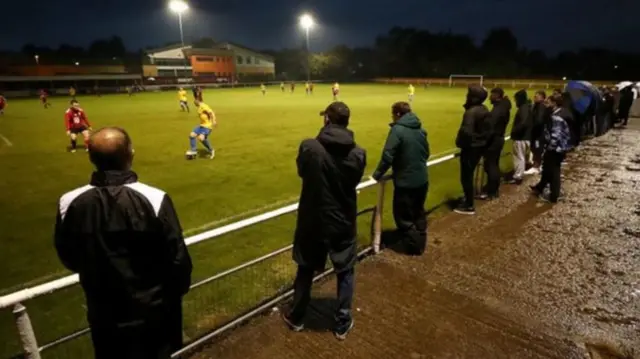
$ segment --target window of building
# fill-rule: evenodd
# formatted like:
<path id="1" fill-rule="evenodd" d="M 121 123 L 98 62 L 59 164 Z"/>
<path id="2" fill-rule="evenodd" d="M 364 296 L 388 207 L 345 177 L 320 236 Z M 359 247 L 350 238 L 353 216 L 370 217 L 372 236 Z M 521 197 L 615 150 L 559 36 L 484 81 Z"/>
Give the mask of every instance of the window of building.
<path id="1" fill-rule="evenodd" d="M 255 60 L 255 64 L 258 65 L 260 64 L 260 59 L 256 57 Z"/>
<path id="2" fill-rule="evenodd" d="M 246 62 L 247 64 L 251 64 L 252 63 L 251 58 L 252 57 L 246 57 Z"/>
<path id="3" fill-rule="evenodd" d="M 243 57 L 239 56 L 237 58 L 237 63 L 239 64 L 243 64 Z"/>

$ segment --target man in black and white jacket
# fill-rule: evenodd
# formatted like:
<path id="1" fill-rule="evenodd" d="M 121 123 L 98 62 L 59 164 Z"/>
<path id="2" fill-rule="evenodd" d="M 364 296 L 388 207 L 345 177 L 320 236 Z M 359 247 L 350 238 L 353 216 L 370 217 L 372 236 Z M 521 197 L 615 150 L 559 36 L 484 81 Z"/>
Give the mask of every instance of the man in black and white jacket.
<path id="1" fill-rule="evenodd" d="M 96 169 L 89 184 L 67 193 L 60 198 L 55 229 L 55 245 L 60 259 L 67 268 L 79 274 L 81 284 L 86 296 L 88 315 L 96 359 L 129 358 L 170 358 L 171 353 L 182 347 L 182 297 L 189 290 L 192 263 L 184 241 L 180 224 L 170 197 L 160 190 L 138 182 L 137 175 L 131 169 L 133 154 L 131 139 L 124 130 L 117 128 L 104 128 L 92 135 L 89 145 L 90 158 Z"/>

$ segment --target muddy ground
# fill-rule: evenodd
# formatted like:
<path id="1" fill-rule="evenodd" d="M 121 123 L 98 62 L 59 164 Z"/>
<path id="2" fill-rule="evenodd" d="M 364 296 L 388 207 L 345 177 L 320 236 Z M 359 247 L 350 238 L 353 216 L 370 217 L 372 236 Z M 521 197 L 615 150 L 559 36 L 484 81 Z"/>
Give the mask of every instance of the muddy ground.
<path id="1" fill-rule="evenodd" d="M 408 257 L 389 250 L 360 264 L 357 269 L 355 328 L 345 342 L 335 341 L 330 332 L 335 282 L 329 281 L 317 286 L 305 333 L 292 333 L 284 327 L 276 312 L 259 318 L 215 341 L 193 357 L 222 359 L 249 358 L 460 358 L 640 358 L 640 123 L 627 129 L 613 131 L 603 137 L 591 140 L 570 156 L 564 170 L 563 190 L 567 199 L 555 206 L 540 203 L 529 194 L 528 186 L 503 187 L 501 199 L 480 206 L 475 218 L 450 214 L 431 222 L 428 253 L 422 257 Z M 537 178 L 528 178 L 528 184 L 533 184 Z"/>

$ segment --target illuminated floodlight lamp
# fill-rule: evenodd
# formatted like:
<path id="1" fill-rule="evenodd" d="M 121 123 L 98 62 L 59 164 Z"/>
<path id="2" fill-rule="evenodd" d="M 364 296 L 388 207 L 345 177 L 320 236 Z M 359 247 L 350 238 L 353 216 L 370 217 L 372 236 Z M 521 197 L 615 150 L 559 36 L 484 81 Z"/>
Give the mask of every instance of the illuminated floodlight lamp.
<path id="1" fill-rule="evenodd" d="M 312 16 L 308 14 L 305 14 L 300 17 L 300 26 L 306 30 L 308 30 L 314 26 L 314 20 Z"/>
<path id="2" fill-rule="evenodd" d="M 170 10 L 176 13 L 181 14 L 189 9 L 189 8 L 188 4 L 184 1 L 180 0 L 174 0 L 170 1 L 169 6 Z"/>

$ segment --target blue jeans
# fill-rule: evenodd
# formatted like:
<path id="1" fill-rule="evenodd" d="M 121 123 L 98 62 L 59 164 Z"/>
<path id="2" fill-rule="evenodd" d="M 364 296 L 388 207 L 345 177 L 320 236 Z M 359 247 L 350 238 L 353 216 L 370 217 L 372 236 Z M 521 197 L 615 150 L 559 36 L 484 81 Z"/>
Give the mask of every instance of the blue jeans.
<path id="1" fill-rule="evenodd" d="M 338 305 L 335 317 L 337 329 L 349 326 L 352 319 L 352 313 L 351 313 L 354 290 L 354 286 L 355 272 L 353 267 L 336 274 L 337 275 L 337 285 Z M 294 284 L 294 292 L 293 307 L 290 316 L 291 320 L 295 323 L 302 323 L 307 308 L 311 299 L 311 292 L 314 273 L 314 269 L 309 267 L 299 266 Z"/>

